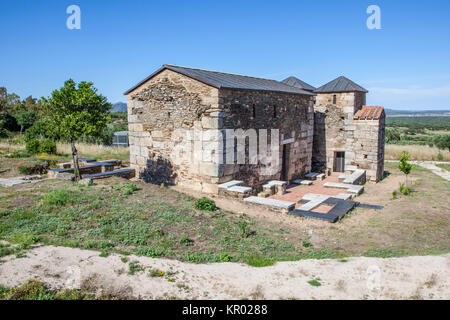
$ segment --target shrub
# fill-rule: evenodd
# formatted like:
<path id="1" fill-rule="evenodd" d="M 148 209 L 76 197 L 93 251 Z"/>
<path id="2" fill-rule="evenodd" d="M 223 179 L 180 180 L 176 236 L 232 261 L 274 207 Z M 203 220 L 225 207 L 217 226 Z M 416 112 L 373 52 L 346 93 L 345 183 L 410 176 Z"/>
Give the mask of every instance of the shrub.
<path id="1" fill-rule="evenodd" d="M 28 153 L 35 154 L 39 152 L 40 150 L 40 144 L 39 140 L 35 139 L 32 139 L 26 142 L 26 150 Z"/>
<path id="2" fill-rule="evenodd" d="M 246 258 L 245 261 L 248 265 L 255 267 L 264 267 L 273 265 L 275 262 L 273 259 L 265 257 L 258 255 L 254 255 Z"/>
<path id="3" fill-rule="evenodd" d="M 47 193 L 44 197 L 44 204 L 49 205 L 59 206 L 63 206 L 67 204 L 71 204 L 75 203 L 79 195 L 74 193 L 73 191 L 66 189 L 55 189 Z"/>
<path id="4" fill-rule="evenodd" d="M 239 220 L 237 224 L 239 228 L 241 231 L 241 237 L 246 238 L 247 238 L 254 233 L 250 230 L 250 228 L 245 220 Z"/>
<path id="5" fill-rule="evenodd" d="M 39 147 L 39 152 L 41 153 L 52 154 L 56 154 L 56 149 L 57 151 L 56 144 L 56 143 L 50 140 L 46 139 L 42 141 L 41 140 Z"/>
<path id="6" fill-rule="evenodd" d="M 197 210 L 208 211 L 213 211 L 217 209 L 216 205 L 214 201 L 205 197 L 202 198 L 198 199 L 197 199 L 195 203 L 195 207 Z"/>
<path id="7" fill-rule="evenodd" d="M 182 235 L 179 240 L 179 241 L 180 244 L 184 244 L 186 246 L 192 246 L 193 244 L 193 240 L 192 240 L 186 235 Z"/>
<path id="8" fill-rule="evenodd" d="M 404 185 L 406 184 L 400 184 L 400 186 L 399 191 L 404 195 L 408 196 L 411 192 L 411 188 L 410 188 L 406 186 Z"/>
<path id="9" fill-rule="evenodd" d="M 129 183 L 131 184 L 127 184 L 124 189 L 124 193 L 123 193 L 126 197 L 126 195 L 130 195 L 135 191 L 137 190 L 137 187 L 135 183 Z"/>
<path id="10" fill-rule="evenodd" d="M 221 260 L 219 261 L 225 262 L 229 262 L 233 259 L 232 258 L 229 254 L 224 252 L 225 253 L 221 253 L 219 259 Z"/>
<path id="11" fill-rule="evenodd" d="M 392 193 L 392 198 L 395 200 L 397 197 L 397 192 L 395 189 Z"/>

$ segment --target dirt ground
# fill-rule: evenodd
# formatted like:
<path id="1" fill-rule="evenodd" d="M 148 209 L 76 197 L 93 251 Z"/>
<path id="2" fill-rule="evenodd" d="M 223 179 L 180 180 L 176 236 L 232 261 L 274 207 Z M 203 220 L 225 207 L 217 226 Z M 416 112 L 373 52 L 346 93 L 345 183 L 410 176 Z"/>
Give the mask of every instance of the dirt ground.
<path id="1" fill-rule="evenodd" d="M 15 287 L 32 278 L 41 280 L 51 289 L 59 290 L 63 288 L 82 288 L 106 294 L 143 299 L 450 299 L 450 254 L 438 256 L 408 257 L 383 259 L 362 257 L 337 260 L 304 260 L 292 262 L 278 262 L 273 267 L 255 268 L 239 263 L 194 264 L 165 259 L 129 256 L 127 262 L 123 262 L 118 254 L 100 258 L 98 251 L 48 246 L 41 246 L 28 251 L 25 257 L 17 258 L 13 256 L 3 257 L 0 261 L 0 283 L 9 287 Z M 130 261 L 136 271 L 130 273 Z"/>
<path id="2" fill-rule="evenodd" d="M 366 183 L 364 193 L 353 200 L 361 203 L 384 206 L 383 210 L 356 208 L 342 220 L 334 224 L 322 221 L 283 214 L 278 214 L 258 206 L 250 205 L 238 200 L 232 200 L 217 196 L 213 197 L 219 207 L 223 209 L 246 214 L 256 219 L 261 223 L 278 226 L 302 237 L 309 237 L 315 248 L 324 248 L 337 251 L 344 251 L 351 254 L 360 255 L 369 250 L 399 250 L 409 252 L 413 255 L 418 254 L 426 254 L 445 253 L 450 251 L 450 183 L 428 171 L 420 167 L 416 167 L 408 179 L 414 193 L 408 197 L 399 194 L 399 185 L 405 182 L 405 177 L 397 168 L 397 163 L 389 162 L 384 165 L 388 176 L 378 183 Z M 198 197 L 202 194 L 185 190 L 177 189 Z M 398 193 L 398 197 L 394 199 L 392 194 L 395 189 Z"/>

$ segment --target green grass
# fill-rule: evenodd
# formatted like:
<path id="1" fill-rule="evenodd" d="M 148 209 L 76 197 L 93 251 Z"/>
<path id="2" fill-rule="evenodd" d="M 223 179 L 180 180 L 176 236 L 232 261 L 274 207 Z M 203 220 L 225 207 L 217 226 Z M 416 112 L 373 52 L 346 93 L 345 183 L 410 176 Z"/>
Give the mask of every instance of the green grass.
<path id="1" fill-rule="evenodd" d="M 0 239 L 27 246 L 38 243 L 99 250 L 101 257 L 114 252 L 119 253 L 126 252 L 147 257 L 164 257 L 197 263 L 210 262 L 245 262 L 255 266 L 266 266 L 278 261 L 288 261 L 306 258 L 331 258 L 339 255 L 329 250 L 301 249 L 301 240 L 284 232 L 275 232 L 273 225 L 262 225 L 248 217 L 240 217 L 233 213 L 218 209 L 214 211 L 195 210 L 196 199 L 168 189 L 161 192 L 159 186 L 146 185 L 144 191 L 134 183 L 123 183 L 121 179 L 112 179 L 95 186 L 84 186 L 74 183 L 52 180 L 45 181 L 40 186 L 24 192 L 32 192 L 34 199 L 26 205 L 6 208 L 0 211 Z M 13 193 L 4 198 L 5 204 L 19 194 Z M 10 250 L 3 249 L 6 255 Z"/>
<path id="2" fill-rule="evenodd" d="M 253 255 L 246 258 L 246 263 L 251 266 L 256 267 L 263 267 L 270 266 L 274 265 L 275 261 L 275 260 L 265 257 L 257 255 Z"/>
<path id="3" fill-rule="evenodd" d="M 321 279 L 316 278 L 318 279 L 314 279 L 307 282 L 312 286 L 318 287 L 322 285 L 320 281 L 319 280 Z"/>
<path id="4" fill-rule="evenodd" d="M 450 164 L 448 163 L 446 164 L 436 164 L 436 166 L 446 171 L 449 171 L 450 173 Z"/>
<path id="5" fill-rule="evenodd" d="M 382 249 L 374 249 L 367 251 L 363 254 L 366 257 L 372 257 L 387 258 L 398 257 L 404 255 L 404 253 L 400 251 L 393 249 L 384 249 L 380 248 Z"/>
<path id="6" fill-rule="evenodd" d="M 45 284 L 40 281 L 35 279 L 31 279 L 19 287 L 11 288 L 0 285 L 0 300 L 119 300 L 132 298 L 133 297 L 119 296 L 113 294 L 103 293 L 97 296 L 95 293 L 85 289 L 74 289 L 52 290 L 48 288 Z"/>

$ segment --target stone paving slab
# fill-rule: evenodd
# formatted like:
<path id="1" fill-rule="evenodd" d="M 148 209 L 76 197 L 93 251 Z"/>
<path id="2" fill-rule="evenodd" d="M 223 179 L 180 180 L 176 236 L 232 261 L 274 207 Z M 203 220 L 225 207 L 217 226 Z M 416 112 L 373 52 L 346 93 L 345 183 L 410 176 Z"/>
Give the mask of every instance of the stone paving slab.
<path id="1" fill-rule="evenodd" d="M 337 188 L 348 189 L 346 190 L 350 193 L 361 194 L 363 191 L 365 186 L 353 185 L 341 183 L 327 182 L 324 184 L 324 187 Z"/>
<path id="2" fill-rule="evenodd" d="M 0 178 L 0 185 L 7 187 L 11 187 L 15 185 L 27 183 L 31 183 L 31 180 L 27 180 L 19 179 L 15 178 L 9 179 Z"/>
<path id="3" fill-rule="evenodd" d="M 314 183 L 310 180 L 297 179 L 292 181 L 294 184 L 305 185 L 311 185 Z"/>
<path id="4" fill-rule="evenodd" d="M 279 208 L 290 210 L 294 208 L 295 206 L 295 202 L 290 202 L 279 200 L 274 199 L 251 196 L 252 197 L 245 198 L 244 201 L 247 202 L 263 205 L 276 207 Z"/>
<path id="5" fill-rule="evenodd" d="M 233 180 L 228 182 L 227 182 L 219 185 L 218 188 L 223 189 L 228 189 L 234 186 L 239 186 L 243 184 L 243 181 Z"/>
<path id="6" fill-rule="evenodd" d="M 332 214 L 324 214 L 301 210 L 300 209 L 296 209 L 292 211 L 291 210 L 290 214 L 303 217 L 318 219 L 327 221 L 333 223 L 337 222 L 340 218 L 336 215 Z"/>
<path id="7" fill-rule="evenodd" d="M 359 170 L 355 170 L 351 175 L 346 176 L 344 180 L 343 179 L 343 183 L 350 184 L 355 184 L 355 182 L 359 181 L 366 173 L 366 171 L 365 170 L 357 169 Z"/>
<path id="8" fill-rule="evenodd" d="M 252 191 L 252 189 L 251 187 L 239 186 L 234 186 L 227 189 L 227 190 L 231 192 L 243 193 L 247 193 Z"/>
<path id="9" fill-rule="evenodd" d="M 334 196 L 339 199 L 346 200 L 352 199 L 355 196 L 352 194 L 344 193 L 340 193 L 342 194 L 338 194 L 337 196 Z"/>
<path id="10" fill-rule="evenodd" d="M 100 173 L 92 174 L 84 174 L 83 173 L 82 178 L 94 178 L 92 179 L 99 178 L 106 178 L 112 176 L 124 176 L 128 178 L 131 176 L 134 176 L 135 170 L 131 168 L 125 168 L 123 169 L 117 170 Z"/>
<path id="11" fill-rule="evenodd" d="M 316 180 L 316 177 L 320 174 L 318 173 L 312 172 L 305 175 L 306 180 L 307 179 L 314 180 Z"/>

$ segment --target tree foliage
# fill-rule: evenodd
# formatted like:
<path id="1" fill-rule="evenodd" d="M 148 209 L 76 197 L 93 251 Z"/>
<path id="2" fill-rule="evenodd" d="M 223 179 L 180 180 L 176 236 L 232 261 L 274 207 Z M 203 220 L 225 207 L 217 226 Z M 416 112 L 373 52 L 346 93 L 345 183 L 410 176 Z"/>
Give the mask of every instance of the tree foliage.
<path id="1" fill-rule="evenodd" d="M 72 154 L 74 166 L 74 172 L 77 179 L 81 179 L 78 163 L 78 154 L 74 143 L 84 136 L 90 136 L 95 137 L 100 135 L 107 124 L 109 119 L 109 111 L 112 106 L 105 97 L 98 93 L 92 82 L 81 82 L 77 85 L 72 79 L 68 79 L 61 89 L 53 91 L 51 97 L 47 99 L 42 99 L 45 111 L 48 116 L 48 131 L 61 138 L 70 141 L 72 149 Z"/>
<path id="2" fill-rule="evenodd" d="M 410 164 L 408 161 L 410 157 L 410 156 L 409 152 L 405 151 L 404 151 L 400 154 L 399 159 L 400 162 L 398 168 L 405 174 L 406 178 L 405 182 L 405 186 L 407 186 L 408 182 L 407 177 L 408 179 L 408 176 L 414 167 L 414 165 Z"/>
<path id="3" fill-rule="evenodd" d="M 81 82 L 77 85 L 72 79 L 69 79 L 60 90 L 53 91 L 49 99 L 43 99 L 44 108 L 49 118 L 49 129 L 60 137 L 69 141 L 74 142 L 83 136 L 96 136 L 100 134 L 106 125 L 109 119 L 109 111 L 112 107 L 105 97 L 97 93 L 97 89 L 93 87 L 93 82 Z"/>

